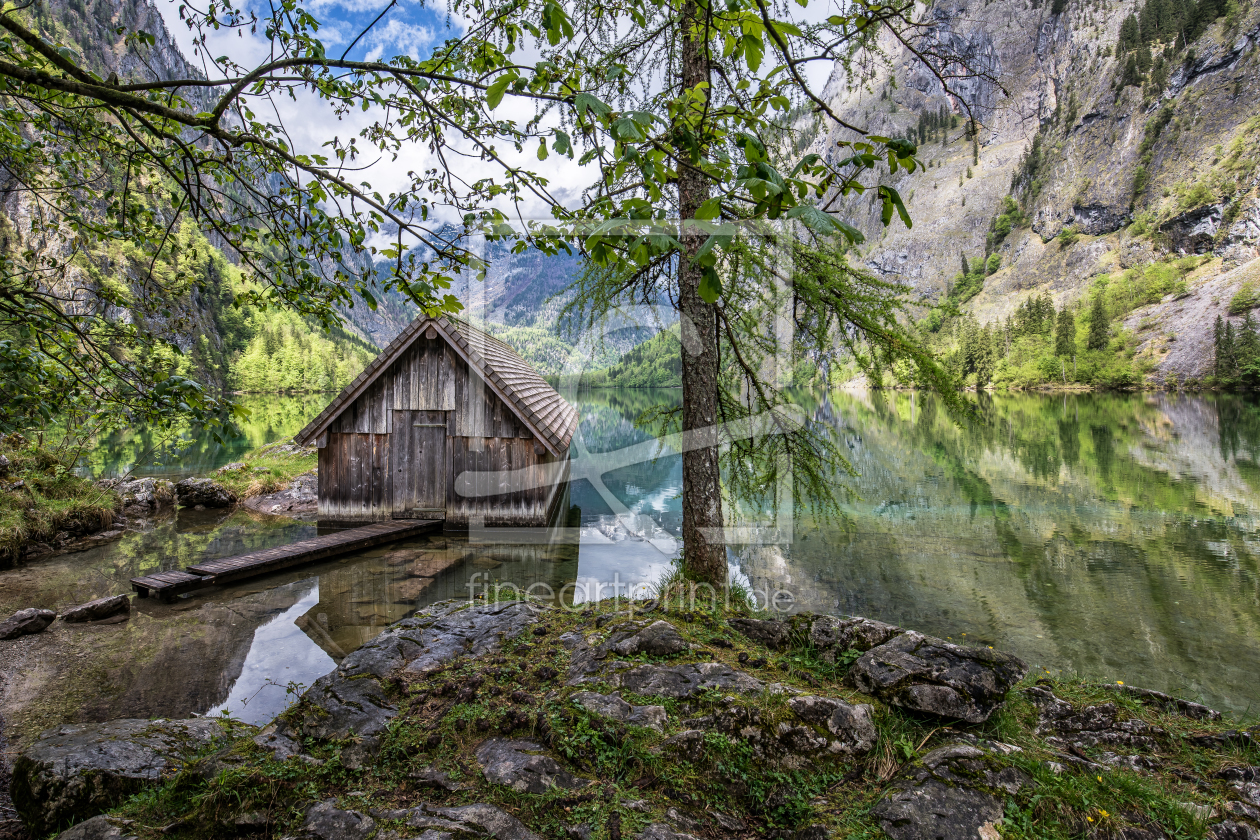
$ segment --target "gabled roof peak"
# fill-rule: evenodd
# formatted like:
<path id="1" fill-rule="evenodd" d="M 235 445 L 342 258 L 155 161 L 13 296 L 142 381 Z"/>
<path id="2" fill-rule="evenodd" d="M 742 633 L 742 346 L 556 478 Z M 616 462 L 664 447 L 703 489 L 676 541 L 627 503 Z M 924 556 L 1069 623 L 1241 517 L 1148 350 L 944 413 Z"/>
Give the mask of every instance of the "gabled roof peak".
<path id="1" fill-rule="evenodd" d="M 528 429 L 556 456 L 564 456 L 578 423 L 577 412 L 523 359 L 506 343 L 462 320 L 451 317 L 433 318 L 421 315 L 406 328 L 316 417 L 293 440 L 302 445 L 308 445 L 324 432 L 338 416 L 431 327 L 465 360 Z"/>

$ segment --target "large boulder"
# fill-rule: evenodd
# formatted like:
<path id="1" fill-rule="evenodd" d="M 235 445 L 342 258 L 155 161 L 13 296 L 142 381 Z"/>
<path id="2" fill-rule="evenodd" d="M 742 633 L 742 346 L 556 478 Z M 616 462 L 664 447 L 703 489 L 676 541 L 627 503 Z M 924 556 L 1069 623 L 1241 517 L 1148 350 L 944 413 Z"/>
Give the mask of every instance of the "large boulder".
<path id="1" fill-rule="evenodd" d="M 863 754 L 873 748 L 879 737 L 873 719 L 873 707 L 868 704 L 853 705 L 839 699 L 815 696 L 792 697 L 788 702 L 789 707 L 800 719 L 824 729 L 836 738 L 832 751 L 847 754 Z"/>
<path id="2" fill-rule="evenodd" d="M 179 505 L 186 507 L 222 508 L 233 506 L 238 499 L 232 491 L 210 478 L 187 478 L 175 484 L 175 492 Z"/>
<path id="3" fill-rule="evenodd" d="M 318 476 L 314 471 L 296 477 L 286 489 L 271 493 L 247 498 L 243 503 L 246 508 L 260 513 L 289 516 L 295 514 L 316 512 L 318 507 Z"/>
<path id="4" fill-rule="evenodd" d="M 467 602 L 451 601 L 434 605 L 389 627 L 372 641 L 348 655 L 334 671 L 318 679 L 298 704 L 277 723 L 276 735 L 299 741 L 305 736 L 325 741 L 351 740 L 341 753 L 342 762 L 353 769 L 364 766 L 380 748 L 382 734 L 399 711 L 386 698 L 382 680 L 398 669 L 426 674 L 463 655 L 478 656 L 499 649 L 504 638 L 513 638 L 536 621 L 543 608 L 529 603 L 507 602 L 463 608 Z"/>
<path id="5" fill-rule="evenodd" d="M 75 623 L 100 620 L 119 614 L 129 614 L 131 607 L 131 602 L 129 597 L 126 593 L 93 600 L 71 608 L 62 613 L 62 620 L 69 623 Z"/>
<path id="6" fill-rule="evenodd" d="M 923 757 L 921 764 L 911 767 L 890 786 L 884 797 L 870 812 L 892 840 L 995 840 L 1001 836 L 998 825 L 1003 815 L 1003 799 L 1032 782 L 1021 770 L 1003 764 L 995 755 L 974 745 L 958 743 L 945 746 L 932 751 Z"/>
<path id="7" fill-rule="evenodd" d="M 51 610 L 36 608 L 29 608 L 18 611 L 0 623 L 0 640 L 8 640 L 41 632 L 49 626 L 58 615 Z"/>
<path id="8" fill-rule="evenodd" d="M 544 794 L 555 788 L 573 789 L 587 785 L 590 781 L 575 776 L 567 771 L 553 758 L 542 753 L 542 747 L 538 743 L 524 739 L 491 738 L 482 743 L 476 750 L 476 756 L 483 769 L 483 773 L 487 781 L 505 785 L 519 793 Z"/>
<path id="9" fill-rule="evenodd" d="M 911 631 L 869 650 L 854 663 L 849 675 L 859 690 L 891 704 L 910 709 L 974 723 L 984 722 L 1003 703 L 1007 693 L 1027 672 L 1027 666 L 1017 658 L 985 648 L 961 646 Z"/>
<path id="10" fill-rule="evenodd" d="M 906 631 L 897 626 L 862 617 L 844 618 L 833 616 L 820 616 L 811 623 L 809 634 L 810 643 L 823 654 L 823 658 L 833 661 L 837 653 L 849 650 L 865 651 L 887 642 Z"/>
<path id="11" fill-rule="evenodd" d="M 113 818 L 103 815 L 99 815 L 79 823 L 59 834 L 56 840 L 133 840 L 136 836 L 130 827 L 132 821 Z"/>
<path id="12" fill-rule="evenodd" d="M 48 730 L 15 760 L 10 793 L 16 810 L 34 834 L 41 835 L 110 809 L 137 792 L 160 782 L 165 775 L 183 765 L 189 757 L 223 732 L 218 722 L 210 719 L 172 721 L 125 719 L 101 724 L 70 724 Z"/>
<path id="13" fill-rule="evenodd" d="M 173 506 L 176 502 L 175 486 L 170 480 L 149 478 L 140 478 L 108 483 L 121 497 L 124 512 L 129 515 L 146 515 Z"/>

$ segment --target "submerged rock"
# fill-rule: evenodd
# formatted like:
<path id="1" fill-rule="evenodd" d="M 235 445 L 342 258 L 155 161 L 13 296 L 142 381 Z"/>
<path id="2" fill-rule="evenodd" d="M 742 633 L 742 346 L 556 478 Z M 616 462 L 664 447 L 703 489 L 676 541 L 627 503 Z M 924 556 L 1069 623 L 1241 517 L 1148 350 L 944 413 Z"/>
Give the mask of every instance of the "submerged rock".
<path id="1" fill-rule="evenodd" d="M 227 488 L 210 478 L 188 478 L 178 482 L 175 486 L 176 497 L 179 504 L 184 507 L 193 507 L 200 506 L 208 508 L 218 508 L 229 507 L 236 503 L 237 499 L 234 493 Z"/>
<path id="2" fill-rule="evenodd" d="M 27 608 L 17 612 L 0 623 L 0 640 L 9 640 L 41 632 L 49 626 L 56 618 L 57 614 L 50 610 L 38 608 Z"/>
<path id="3" fill-rule="evenodd" d="M 491 738 L 481 744 L 476 751 L 476 756 L 483 768 L 483 773 L 487 781 L 505 785 L 520 793 L 543 794 L 555 787 L 570 789 L 585 786 L 590 781 L 575 776 L 563 768 L 554 758 L 541 754 L 542 748 L 538 743 L 524 739 Z"/>
<path id="4" fill-rule="evenodd" d="M 71 608 L 62 613 L 62 620 L 68 623 L 75 623 L 102 620 L 115 615 L 129 613 L 131 608 L 130 596 L 123 594 L 96 599 Z"/>
<path id="5" fill-rule="evenodd" d="M 217 721 L 208 719 L 161 721 L 126 719 L 100 724 L 63 725 L 44 733 L 33 745 L 16 758 L 10 791 L 16 810 L 33 833 L 41 835 L 72 822 L 105 812 L 139 791 L 160 782 L 163 776 L 223 732 Z"/>
<path id="6" fill-rule="evenodd" d="M 667 719 L 665 707 L 657 705 L 634 706 L 615 694 L 606 695 L 587 691 L 573 693 L 571 699 L 590 712 L 622 722 L 662 731 Z"/>
<path id="7" fill-rule="evenodd" d="M 859 690 L 897 706 L 973 723 L 983 723 L 1004 701 L 1007 691 L 1027 673 L 1027 666 L 1015 657 L 984 648 L 961 646 L 911 631 L 869 650 L 854 663 L 850 675 Z"/>

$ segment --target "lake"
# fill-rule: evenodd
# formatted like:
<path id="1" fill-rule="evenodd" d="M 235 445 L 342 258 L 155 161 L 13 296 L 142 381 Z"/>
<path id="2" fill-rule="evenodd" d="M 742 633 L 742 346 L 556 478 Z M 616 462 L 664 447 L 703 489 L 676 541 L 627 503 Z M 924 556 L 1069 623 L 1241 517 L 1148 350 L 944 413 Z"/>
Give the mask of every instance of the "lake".
<path id="1" fill-rule="evenodd" d="M 1259 701 L 1260 645 L 1260 404 L 1240 397 L 1160 394 L 978 395 L 976 421 L 956 424 L 927 394 L 839 392 L 799 399 L 810 421 L 834 435 L 854 469 L 835 478 L 851 492 L 835 517 L 805 510 L 783 511 L 773 528 L 743 529 L 728 552 L 733 572 L 754 591 L 784 593 L 779 603 L 792 609 L 865 615 L 952 639 L 1010 650 L 1038 668 L 1160 689 L 1243 714 Z M 114 626 L 51 627 L 47 642 L 8 664 L 3 715 L 24 734 L 65 721 L 134 716 L 182 717 L 225 710 L 249 722 L 264 722 L 350 651 L 418 607 L 490 584 L 528 586 L 567 603 L 637 587 L 642 592 L 667 569 L 679 546 L 681 472 L 679 456 L 667 452 L 572 484 L 569 502 L 582 510 L 578 544 L 498 541 L 491 535 L 429 536 L 196 594 L 170 605 L 138 600 L 131 621 Z M 135 575 L 290 542 L 315 533 L 315 523 L 247 513 L 185 510 L 132 531 L 113 544 L 0 572 L 0 612 L 31 606 L 61 607 L 127 589 Z M 581 425 L 573 456 L 587 461 L 652 439 L 634 420 L 646 409 L 676 402 L 678 391 L 604 391 L 577 394 Z M 198 443 L 188 460 L 143 467 L 134 472 L 179 477 L 236 460 L 249 448 L 292 434 L 324 405 L 328 395 L 259 398 L 240 446 Z M 153 442 L 138 434 L 106 440 L 86 461 L 95 474 L 123 473 Z M 415 577 L 413 565 L 436 558 L 454 565 L 436 579 Z"/>

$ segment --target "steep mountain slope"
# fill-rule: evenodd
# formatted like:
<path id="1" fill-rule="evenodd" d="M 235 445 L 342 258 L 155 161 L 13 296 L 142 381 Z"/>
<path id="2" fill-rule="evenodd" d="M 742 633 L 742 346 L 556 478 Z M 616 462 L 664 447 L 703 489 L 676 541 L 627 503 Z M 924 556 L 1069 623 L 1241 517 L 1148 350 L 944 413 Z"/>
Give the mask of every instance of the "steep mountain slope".
<path id="1" fill-rule="evenodd" d="M 923 312 L 950 293 L 962 263 L 998 256 L 1001 267 L 985 278 L 978 294 L 953 295 L 982 323 L 1007 319 L 1024 301 L 1048 291 L 1056 306 L 1081 305 L 1092 290 L 1110 284 L 1109 300 L 1123 297 L 1128 303 L 1109 313 L 1137 333 L 1134 342 L 1156 382 L 1203 378 L 1211 363 L 1211 324 L 1255 270 L 1260 228 L 1255 169 L 1260 133 L 1254 103 L 1260 88 L 1260 8 L 1235 2 L 1209 8 L 1187 47 L 1176 32 L 1119 50 L 1118 37 L 1126 18 L 1144 13 L 1145 0 L 939 0 L 922 12 L 919 47 L 958 54 L 982 74 L 952 78 L 950 92 L 900 44 L 885 44 L 895 69 L 860 87 L 849 87 L 839 67 L 828 89 L 833 108 L 882 134 L 905 136 L 912 131 L 926 169 L 887 179 L 906 198 L 915 226 L 882 228 L 876 203 L 852 196 L 834 207 L 869 236 L 859 255 L 875 273 L 910 285 Z M 1171 281 L 1141 284 L 1132 270 L 1166 263 Z M 815 149 L 836 156 L 835 140 L 853 137 L 837 127 L 815 141 Z M 1209 260 L 1171 262 L 1185 254 L 1205 254 Z M 965 105 L 980 123 L 972 139 Z M 936 129 L 942 109 L 954 118 Z M 1126 299 L 1121 284 L 1135 286 Z"/>

